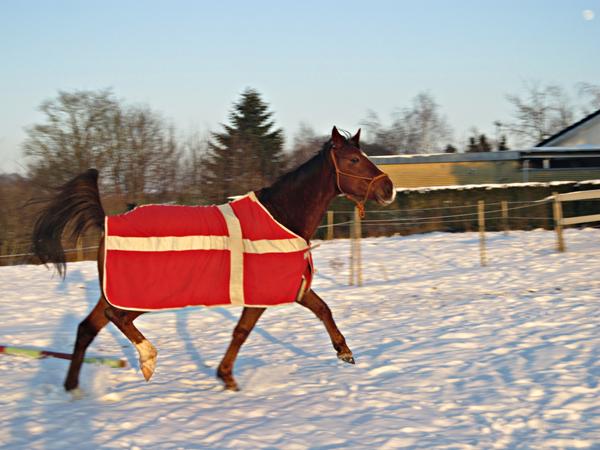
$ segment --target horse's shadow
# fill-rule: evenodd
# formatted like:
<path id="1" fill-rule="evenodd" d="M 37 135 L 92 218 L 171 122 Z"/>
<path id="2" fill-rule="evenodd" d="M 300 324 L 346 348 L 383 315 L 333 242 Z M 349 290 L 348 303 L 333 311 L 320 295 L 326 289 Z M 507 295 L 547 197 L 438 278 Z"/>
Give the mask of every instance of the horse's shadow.
<path id="1" fill-rule="evenodd" d="M 197 349 L 193 342 L 193 338 L 189 331 L 189 318 L 190 308 L 186 308 L 176 312 L 176 324 L 177 334 L 182 338 L 186 351 L 190 356 L 196 366 L 198 371 L 210 377 L 214 375 L 214 370 L 210 368 L 210 367 Z"/>
<path id="2" fill-rule="evenodd" d="M 26 382 L 26 388 L 30 390 L 27 395 L 22 397 L 20 408 L 21 414 L 9 420 L 8 425 L 13 440 L 7 444 L 9 448 L 27 448 L 38 447 L 43 448 L 47 443 L 48 433 L 55 433 L 55 439 L 63 439 L 65 446 L 75 445 L 75 442 L 69 442 L 73 436 L 68 424 L 61 420 L 47 420 L 56 416 L 56 411 L 58 407 L 75 411 L 81 407 L 73 403 L 69 403 L 67 394 L 63 391 L 62 380 L 67 364 L 61 360 L 49 358 L 39 360 L 37 372 Z M 70 311 L 61 317 L 61 321 L 54 329 L 48 348 L 60 350 L 64 348 L 67 330 L 72 329 L 75 337 L 78 320 L 77 316 Z M 86 407 L 87 414 L 78 415 L 77 425 L 78 431 L 92 436 L 95 432 L 93 411 L 100 411 L 94 407 Z M 69 289 L 69 284 L 86 282 L 82 272 L 75 270 L 64 281 L 59 283 L 54 291 L 54 295 L 65 295 Z M 39 433 L 32 424 L 44 429 L 44 433 Z"/>
<path id="3" fill-rule="evenodd" d="M 184 342 L 186 352 L 190 355 L 199 372 L 203 373 L 211 377 L 215 375 L 214 368 L 209 365 L 196 347 L 193 336 L 189 333 L 189 316 L 190 312 L 194 312 L 201 313 L 201 310 L 186 308 L 176 313 L 176 320 L 177 332 Z M 253 329 L 252 334 L 257 334 L 273 344 L 279 345 L 284 347 L 300 357 L 309 357 L 313 356 L 302 349 L 288 342 L 284 342 L 258 326 Z M 238 323 L 239 318 L 225 308 L 218 307 L 211 310 L 221 315 L 234 326 Z M 236 365 L 239 369 L 243 368 L 247 361 L 251 356 L 245 357 L 241 356 Z"/>
<path id="4" fill-rule="evenodd" d="M 293 352 L 296 356 L 305 357 L 310 357 L 315 356 L 298 347 L 291 343 L 283 341 L 261 328 L 260 329 L 258 326 L 253 329 L 252 333 L 258 334 L 265 339 L 274 344 L 279 345 Z M 215 308 L 214 311 L 219 313 L 225 318 L 233 323 L 234 325 L 238 323 L 239 318 L 235 317 L 228 309 L 222 308 Z"/>

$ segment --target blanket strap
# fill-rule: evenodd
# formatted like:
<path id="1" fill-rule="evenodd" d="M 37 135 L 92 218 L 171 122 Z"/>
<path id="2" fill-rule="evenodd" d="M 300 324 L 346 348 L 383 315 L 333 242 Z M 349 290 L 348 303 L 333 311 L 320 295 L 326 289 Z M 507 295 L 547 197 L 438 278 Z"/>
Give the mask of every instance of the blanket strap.
<path id="1" fill-rule="evenodd" d="M 228 230 L 230 246 L 230 282 L 229 286 L 230 300 L 232 305 L 242 306 L 245 305 L 243 275 L 244 271 L 243 266 L 243 251 L 244 253 L 241 227 L 240 222 L 229 203 L 218 206 L 225 220 Z"/>

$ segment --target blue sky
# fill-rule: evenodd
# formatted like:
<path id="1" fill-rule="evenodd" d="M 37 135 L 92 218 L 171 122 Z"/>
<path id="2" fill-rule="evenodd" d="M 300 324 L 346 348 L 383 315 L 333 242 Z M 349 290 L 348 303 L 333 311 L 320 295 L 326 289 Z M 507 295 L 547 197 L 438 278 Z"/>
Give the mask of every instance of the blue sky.
<path id="1" fill-rule="evenodd" d="M 523 82 L 531 79 L 571 87 L 578 81 L 600 83 L 600 0 L 442 1 L 244 1 L 25 1 L 0 2 L 0 172 L 18 170 L 24 164 L 20 149 L 25 127 L 40 120 L 37 105 L 61 90 L 112 88 L 116 96 L 132 103 L 146 103 L 169 119 L 183 133 L 216 129 L 246 86 L 258 89 L 274 110 L 277 124 L 283 127 L 290 142 L 301 120 L 307 122 L 319 132 L 328 132 L 333 124 L 354 131 L 371 108 L 387 121 L 394 110 L 407 105 L 418 92 L 426 90 L 433 94 L 459 139 L 472 125 L 493 135 L 493 120 L 507 120 L 511 111 L 504 95 L 521 91 Z M 583 10 L 595 11 L 595 19 L 584 21 Z"/>

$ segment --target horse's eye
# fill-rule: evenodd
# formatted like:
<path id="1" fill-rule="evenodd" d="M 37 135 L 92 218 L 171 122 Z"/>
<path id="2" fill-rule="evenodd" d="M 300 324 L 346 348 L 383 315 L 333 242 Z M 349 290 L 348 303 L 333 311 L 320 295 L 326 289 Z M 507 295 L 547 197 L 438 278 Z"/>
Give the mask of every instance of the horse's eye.
<path id="1" fill-rule="evenodd" d="M 351 159 L 351 161 L 354 165 L 355 164 L 359 162 L 359 158 L 355 157 Z"/>

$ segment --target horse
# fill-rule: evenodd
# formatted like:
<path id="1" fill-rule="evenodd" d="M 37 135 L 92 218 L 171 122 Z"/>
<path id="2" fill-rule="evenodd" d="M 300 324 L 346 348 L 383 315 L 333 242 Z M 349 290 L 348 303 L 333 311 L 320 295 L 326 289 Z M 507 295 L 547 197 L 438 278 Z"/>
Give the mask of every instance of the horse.
<path id="1" fill-rule="evenodd" d="M 355 202 L 363 215 L 366 200 L 372 200 L 384 206 L 393 203 L 396 191 L 390 178 L 375 165 L 360 148 L 360 128 L 353 137 L 343 137 L 334 125 L 331 137 L 313 157 L 295 169 L 285 174 L 272 184 L 255 192 L 255 196 L 275 220 L 305 240 L 308 245 L 331 202 L 336 196 L 343 195 Z M 43 264 L 53 263 L 61 276 L 65 277 L 66 261 L 61 241 L 63 235 L 75 239 L 92 227 L 104 231 L 105 213 L 101 203 L 98 187 L 98 171 L 90 169 L 62 186 L 38 215 L 33 230 L 33 251 Z M 101 234 L 97 260 L 101 295 L 94 308 L 78 327 L 71 360 L 64 383 L 66 392 L 78 389 L 80 371 L 86 350 L 100 330 L 111 321 L 129 340 L 138 351 L 140 368 L 145 380 L 150 381 L 156 366 L 157 351 L 133 323 L 144 311 L 123 309 L 114 306 L 108 301 L 103 290 L 105 234 Z M 218 367 L 216 375 L 227 390 L 240 390 L 232 372 L 235 361 L 242 346 L 266 308 L 244 306 L 239 321 L 233 331 L 231 341 Z M 333 318 L 330 308 L 310 287 L 295 301 L 311 311 L 323 322 L 338 358 L 346 363 L 355 364 L 354 356 Z"/>

